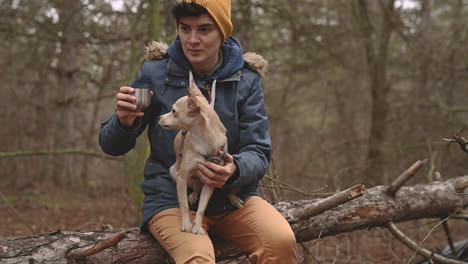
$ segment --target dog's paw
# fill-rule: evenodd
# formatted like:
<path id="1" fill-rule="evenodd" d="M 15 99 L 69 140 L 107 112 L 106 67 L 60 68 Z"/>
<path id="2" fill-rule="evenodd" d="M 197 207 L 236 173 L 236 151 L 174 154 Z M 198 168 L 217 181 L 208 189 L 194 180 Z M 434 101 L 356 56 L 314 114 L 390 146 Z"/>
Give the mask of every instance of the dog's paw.
<path id="1" fill-rule="evenodd" d="M 181 226 L 181 231 L 184 232 L 188 232 L 188 233 L 192 232 L 192 225 L 190 221 L 191 220 L 186 220 L 184 221 L 183 219 Z"/>
<path id="2" fill-rule="evenodd" d="M 240 209 L 241 208 L 242 208 L 244 203 L 242 202 L 244 201 L 233 194 L 229 194 L 228 197 L 229 201 L 230 199 L 231 204 L 235 206 Z"/>
<path id="3" fill-rule="evenodd" d="M 195 192 L 193 192 L 189 195 L 188 200 L 191 206 L 192 205 L 196 205 L 198 201 L 199 197 L 199 193 Z"/>
<path id="4" fill-rule="evenodd" d="M 204 229 L 201 225 L 194 224 L 191 230 L 192 233 L 199 235 L 206 235 L 206 231 Z"/>

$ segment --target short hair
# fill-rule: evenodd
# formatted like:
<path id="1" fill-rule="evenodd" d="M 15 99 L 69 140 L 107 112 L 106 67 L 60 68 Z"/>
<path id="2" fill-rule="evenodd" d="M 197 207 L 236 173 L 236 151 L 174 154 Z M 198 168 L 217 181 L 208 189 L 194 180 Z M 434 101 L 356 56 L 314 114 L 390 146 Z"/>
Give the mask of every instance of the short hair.
<path id="1" fill-rule="evenodd" d="M 198 4 L 191 2 L 181 1 L 172 6 L 171 11 L 172 15 L 177 22 L 179 22 L 180 17 L 198 17 L 204 14 L 210 15 L 209 14 L 208 10 L 204 7 Z"/>

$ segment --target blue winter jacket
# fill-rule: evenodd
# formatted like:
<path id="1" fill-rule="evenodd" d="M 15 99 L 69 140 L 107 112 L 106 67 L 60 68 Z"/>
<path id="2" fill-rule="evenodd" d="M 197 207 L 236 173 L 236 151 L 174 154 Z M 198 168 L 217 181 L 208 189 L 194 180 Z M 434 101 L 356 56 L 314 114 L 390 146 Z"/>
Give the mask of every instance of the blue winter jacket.
<path id="1" fill-rule="evenodd" d="M 142 208 L 142 222 L 140 227 L 143 231 L 147 231 L 147 223 L 154 215 L 163 210 L 171 208 L 179 207 L 175 183 L 169 174 L 169 168 L 175 161 L 175 154 L 173 146 L 173 140 L 178 131 L 166 130 L 158 125 L 158 118 L 171 110 L 173 104 L 181 97 L 186 95 L 186 89 L 189 83 L 188 77 L 191 66 L 182 51 L 180 40 L 176 39 L 169 47 L 166 52 L 160 51 L 160 56 L 144 63 L 130 87 L 150 87 L 153 93 L 150 107 L 144 109 L 144 117 L 138 117 L 130 129 L 121 125 L 115 113 L 102 124 L 99 139 L 100 146 L 105 153 L 116 156 L 125 154 L 134 147 L 138 136 L 147 128 L 151 151 L 144 169 L 144 179 L 140 186 L 145 196 Z M 222 66 L 210 76 L 203 80 L 195 75 L 195 82 L 207 99 L 209 95 L 205 89 L 205 84 L 210 85 L 216 78 L 216 98 L 214 108 L 227 130 L 228 146 L 229 152 L 233 157 L 238 169 L 237 173 L 230 178 L 224 188 L 241 188 L 238 196 L 242 199 L 257 195 L 257 187 L 269 164 L 271 151 L 271 141 L 268 131 L 267 116 L 263 106 L 264 100 L 260 76 L 257 72 L 250 69 L 248 64 L 244 61 L 242 47 L 236 39 L 231 37 L 222 45 L 223 59 Z M 222 189 L 216 189 L 208 205 L 205 215 L 213 215 L 223 213 L 235 209 L 230 203 Z M 190 208 L 196 211 L 196 206 Z"/>

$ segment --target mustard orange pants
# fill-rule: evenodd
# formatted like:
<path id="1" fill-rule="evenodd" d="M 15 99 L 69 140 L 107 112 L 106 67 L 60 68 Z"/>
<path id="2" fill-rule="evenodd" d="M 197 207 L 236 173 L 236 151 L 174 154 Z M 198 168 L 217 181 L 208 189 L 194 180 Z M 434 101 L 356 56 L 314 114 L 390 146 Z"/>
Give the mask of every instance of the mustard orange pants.
<path id="1" fill-rule="evenodd" d="M 261 197 L 250 197 L 244 201 L 244 207 L 235 211 L 213 216 L 205 216 L 203 223 L 204 228 L 228 241 L 234 246 L 249 254 L 249 258 L 253 263 L 260 264 L 268 263 L 275 264 L 292 264 L 297 262 L 296 244 L 294 234 L 289 224 L 277 210 Z M 155 215 L 149 223 L 149 228 L 152 234 L 178 264 L 183 264 L 187 263 L 194 264 L 198 263 L 203 264 L 215 264 L 215 257 L 213 245 L 209 237 L 180 231 L 181 225 L 181 219 L 179 207 L 165 210 Z M 190 211 L 192 222 L 196 212 Z"/>

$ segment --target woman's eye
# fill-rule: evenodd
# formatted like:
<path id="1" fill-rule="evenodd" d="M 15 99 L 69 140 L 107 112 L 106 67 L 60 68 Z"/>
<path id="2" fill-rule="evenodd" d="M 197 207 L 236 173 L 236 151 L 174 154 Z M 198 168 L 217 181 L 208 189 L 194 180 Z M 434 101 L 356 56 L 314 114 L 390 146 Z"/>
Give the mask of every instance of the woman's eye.
<path id="1" fill-rule="evenodd" d="M 175 114 L 177 112 L 173 109 L 172 108 L 172 113 Z"/>

